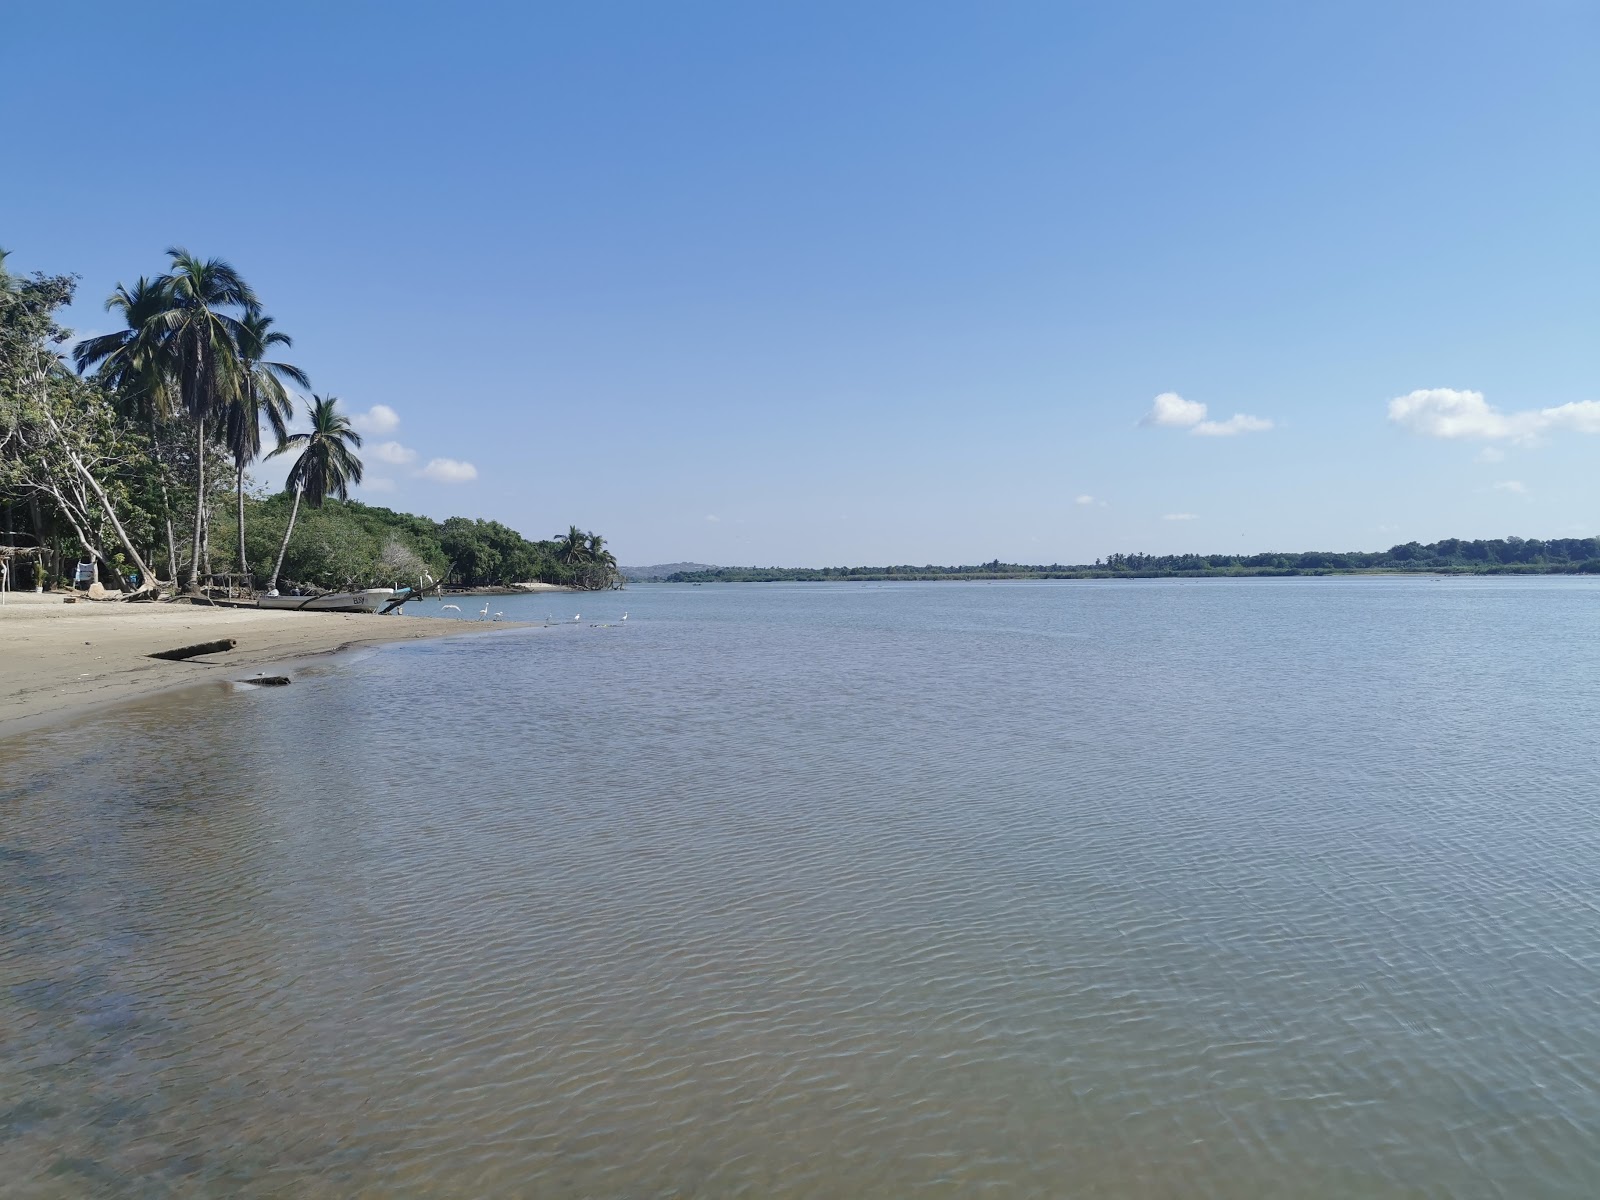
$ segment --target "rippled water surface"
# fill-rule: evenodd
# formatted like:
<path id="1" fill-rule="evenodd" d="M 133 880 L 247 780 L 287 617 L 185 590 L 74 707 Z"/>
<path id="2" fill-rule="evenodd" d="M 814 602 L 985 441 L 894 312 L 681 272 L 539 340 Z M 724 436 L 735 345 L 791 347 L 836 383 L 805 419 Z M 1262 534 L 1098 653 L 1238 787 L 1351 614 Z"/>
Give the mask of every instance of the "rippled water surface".
<path id="1" fill-rule="evenodd" d="M 1600 589 L 1584 580 L 1372 580 L 1129 583 L 638 587 L 620 595 L 495 600 L 508 617 L 567 617 L 567 625 L 386 649 L 308 669 L 286 690 L 203 688 L 0 744 L 0 1193 L 8 1197 L 140 1196 L 951 1197 L 1592 1197 L 1600 1194 L 1600 764 Z"/>

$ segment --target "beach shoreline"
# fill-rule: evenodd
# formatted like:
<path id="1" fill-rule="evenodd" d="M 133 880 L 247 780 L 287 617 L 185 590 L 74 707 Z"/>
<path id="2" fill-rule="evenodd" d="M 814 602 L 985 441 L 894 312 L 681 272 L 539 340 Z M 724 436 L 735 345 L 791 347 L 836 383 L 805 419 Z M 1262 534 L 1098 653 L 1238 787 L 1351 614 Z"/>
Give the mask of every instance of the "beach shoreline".
<path id="1" fill-rule="evenodd" d="M 211 682 L 247 680 L 270 666 L 281 667 L 362 647 L 508 629 L 514 625 L 430 618 L 204 607 L 190 604 L 64 603 L 60 594 L 10 593 L 0 611 L 0 741 L 107 706 L 169 690 Z M 238 643 L 231 651 L 179 661 L 149 658 L 151 653 L 227 638 Z"/>

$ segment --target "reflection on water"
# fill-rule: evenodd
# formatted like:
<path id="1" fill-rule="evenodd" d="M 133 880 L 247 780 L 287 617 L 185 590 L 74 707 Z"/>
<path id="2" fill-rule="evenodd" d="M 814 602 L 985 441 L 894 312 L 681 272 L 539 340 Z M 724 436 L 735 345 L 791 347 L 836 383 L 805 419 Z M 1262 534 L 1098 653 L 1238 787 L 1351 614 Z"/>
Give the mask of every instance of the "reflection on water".
<path id="1" fill-rule="evenodd" d="M 1597 588 L 1575 580 L 1238 582 L 1234 583 L 643 588 L 582 603 L 628 621 L 392 648 L 318 669 L 281 691 L 201 689 L 0 746 L 0 1191 L 7 1196 L 1098 1196 L 1595 1196 L 1600 1188 L 1600 918 L 1594 899 L 1600 777 L 1594 758 Z M 507 599 L 507 617 L 543 617 L 548 599 Z"/>

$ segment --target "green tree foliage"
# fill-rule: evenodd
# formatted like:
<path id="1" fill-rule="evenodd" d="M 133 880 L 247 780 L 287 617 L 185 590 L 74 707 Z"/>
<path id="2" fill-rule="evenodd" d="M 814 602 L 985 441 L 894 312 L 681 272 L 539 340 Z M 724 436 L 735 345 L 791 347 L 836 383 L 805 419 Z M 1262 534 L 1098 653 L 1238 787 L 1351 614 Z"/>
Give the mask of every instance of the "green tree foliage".
<path id="1" fill-rule="evenodd" d="M 571 586 L 597 586 L 583 569 L 558 562 L 555 541 L 533 542 L 501 523 L 454 516 L 442 522 L 359 502 L 328 499 L 319 510 L 302 505 L 281 570 L 282 577 L 297 584 L 331 588 L 415 583 L 422 573 L 461 586 L 494 588 L 534 580 Z M 293 508 L 293 497 L 288 492 L 246 497 L 246 557 L 252 563 L 271 562 L 281 545 Z M 218 529 L 219 548 L 236 557 L 232 531 Z M 614 574 L 598 586 L 616 586 L 619 581 Z"/>
<path id="2" fill-rule="evenodd" d="M 80 378 L 67 368 L 58 351 L 69 335 L 56 322 L 56 313 L 72 299 L 75 281 L 69 277 L 37 275 L 24 279 L 7 272 L 0 254 L 0 490 L 7 540 L 16 539 L 18 501 L 27 509 L 34 536 L 42 547 L 63 531 L 93 560 L 113 569 L 131 568 L 144 580 L 149 573 L 138 545 L 147 544 L 149 529 L 133 499 L 141 492 L 150 467 L 147 443 L 138 430 L 128 427 L 99 383 Z"/>

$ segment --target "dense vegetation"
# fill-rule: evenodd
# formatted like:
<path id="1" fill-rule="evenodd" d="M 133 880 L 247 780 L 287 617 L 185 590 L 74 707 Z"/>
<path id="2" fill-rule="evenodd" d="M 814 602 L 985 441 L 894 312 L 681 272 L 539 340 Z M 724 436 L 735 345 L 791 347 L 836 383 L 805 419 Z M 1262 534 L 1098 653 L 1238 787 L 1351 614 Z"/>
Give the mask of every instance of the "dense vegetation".
<path id="1" fill-rule="evenodd" d="M 231 264 L 173 248 L 165 273 L 118 286 L 105 305 L 125 327 L 77 342 L 55 317 L 74 297 L 73 277 L 12 274 L 0 250 L 0 546 L 13 562 L 12 587 L 69 577 L 76 561 L 93 561 L 100 581 L 112 586 L 149 589 L 162 580 L 202 589 L 221 571 L 258 580 L 335 587 L 413 581 L 424 573 L 470 587 L 540 581 L 590 588 L 617 586 L 620 576 L 603 537 L 574 528 L 547 541 L 531 541 L 499 523 L 455 517 L 441 523 L 348 500 L 350 489 L 362 480 L 361 438 L 334 396 L 313 395 L 304 430 L 291 431 L 296 399 L 285 385 L 310 386 L 306 371 L 281 359 L 293 342 L 262 309 L 260 299 Z M 252 488 L 248 470 L 264 454 L 263 428 L 291 464 L 285 492 L 270 497 Z"/>
<path id="2" fill-rule="evenodd" d="M 353 579 L 378 584 L 414 584 L 423 573 L 466 587 L 499 587 L 527 581 L 539 581 L 578 587 L 614 586 L 615 573 L 590 561 L 564 562 L 561 554 L 567 538 L 532 541 L 499 522 L 455 516 L 441 522 L 356 501 L 328 501 L 319 509 L 301 508 L 283 568 L 284 578 L 323 587 L 339 587 Z M 246 551 L 250 561 L 270 563 L 278 549 L 294 501 L 287 492 L 246 499 Z M 231 558 L 235 550 L 232 529 L 219 529 L 215 536 L 218 556 Z"/>
<path id="3" fill-rule="evenodd" d="M 802 568 L 723 567 L 672 574 L 669 582 L 967 580 L 1264 576 L 1345 573 L 1600 573 L 1600 538 L 1529 539 L 1511 538 L 1486 540 L 1445 539 L 1431 544 L 1410 542 L 1382 551 L 1267 553 L 1252 555 L 1171 555 L 1115 554 L 1087 565 L 990 563 L 957 567 L 917 566 Z"/>

